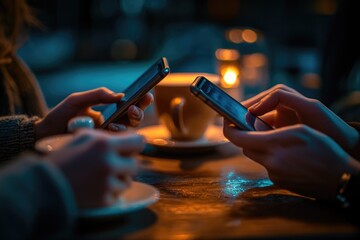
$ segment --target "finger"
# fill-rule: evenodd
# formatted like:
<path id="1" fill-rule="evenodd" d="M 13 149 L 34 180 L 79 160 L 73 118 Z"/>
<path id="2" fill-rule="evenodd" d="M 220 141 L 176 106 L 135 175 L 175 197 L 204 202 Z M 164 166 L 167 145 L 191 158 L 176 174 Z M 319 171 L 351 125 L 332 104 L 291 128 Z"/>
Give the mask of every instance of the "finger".
<path id="1" fill-rule="evenodd" d="M 112 91 L 106 88 L 99 88 L 88 91 L 71 94 L 65 101 L 71 106 L 79 109 L 95 105 L 109 103 L 113 103 L 117 101 L 121 100 L 124 95 L 123 93 L 115 93 Z"/>
<path id="2" fill-rule="evenodd" d="M 135 159 L 130 157 L 120 156 L 119 156 L 116 158 L 109 159 L 111 168 L 112 168 L 112 172 L 120 179 L 123 177 L 128 176 L 134 176 L 137 171 L 137 163 Z"/>
<path id="3" fill-rule="evenodd" d="M 154 99 L 153 95 L 150 93 L 148 93 L 144 95 L 142 99 L 141 99 L 137 105 L 140 109 L 145 110 L 146 107 L 153 103 Z"/>
<path id="4" fill-rule="evenodd" d="M 104 122 L 104 118 L 101 112 L 94 110 L 89 107 L 89 108 L 85 109 L 87 110 L 83 113 L 90 117 L 94 120 L 95 126 L 99 126 Z"/>
<path id="5" fill-rule="evenodd" d="M 264 142 L 268 142 L 269 135 L 261 132 L 244 131 L 240 130 L 227 120 L 225 120 L 224 123 L 223 132 L 224 136 L 237 146 L 244 148 L 259 150 L 266 149 L 262 146 Z M 257 144 L 257 141 L 261 142 L 259 143 L 261 144 Z"/>
<path id="6" fill-rule="evenodd" d="M 245 149 L 248 149 L 266 152 L 269 151 L 275 151 L 277 147 L 286 146 L 294 142 L 302 142 L 304 137 L 306 140 L 306 136 L 301 137 L 300 135 L 308 135 L 309 127 L 299 124 L 285 127 L 273 130 L 265 131 L 242 131 L 228 124 L 224 124 L 224 136 L 236 145 Z"/>
<path id="7" fill-rule="evenodd" d="M 276 111 L 272 111 L 270 112 L 269 112 L 261 116 L 261 119 L 265 122 L 270 126 L 274 126 L 275 124 L 276 119 L 277 115 Z"/>
<path id="8" fill-rule="evenodd" d="M 91 141 L 98 148 L 103 148 L 107 150 L 111 150 L 126 156 L 133 154 L 138 153 L 144 148 L 145 144 L 144 137 L 129 131 L 124 132 L 120 132 L 109 134 L 109 131 L 98 129 L 88 129 L 84 128 L 77 131 L 76 138 L 80 138 L 79 142 Z"/>
<path id="9" fill-rule="evenodd" d="M 108 178 L 111 194 L 114 200 L 117 200 L 122 192 L 128 188 L 129 186 L 127 182 L 120 179 L 113 175 Z"/>
<path id="10" fill-rule="evenodd" d="M 256 105 L 249 108 L 249 111 L 256 116 L 260 116 L 276 109 L 280 104 L 295 111 L 296 112 L 304 113 L 309 112 L 309 108 L 312 108 L 309 99 L 303 96 L 290 92 L 282 90 L 276 90 L 269 94 L 265 97 Z"/>
<path id="11" fill-rule="evenodd" d="M 145 146 L 145 141 L 143 137 L 137 134 L 132 133 L 128 131 L 127 132 L 123 132 L 112 136 L 110 143 L 111 147 L 115 148 L 120 154 L 125 155 L 131 155 L 131 154 L 140 152 Z"/>
<path id="12" fill-rule="evenodd" d="M 276 123 L 276 127 L 281 127 L 289 125 L 293 125 L 299 123 L 300 121 L 298 117 L 296 112 L 293 110 L 281 105 L 281 106 L 278 107 L 276 111 L 277 112 Z"/>
<path id="13" fill-rule="evenodd" d="M 128 115 L 129 122 L 132 127 L 134 127 L 138 126 L 143 119 L 144 117 L 144 111 L 139 108 L 133 105 L 131 106 L 130 106 L 127 112 L 127 117 Z"/>
<path id="14" fill-rule="evenodd" d="M 108 128 L 110 131 L 117 132 L 123 132 L 127 130 L 127 127 L 125 125 L 121 124 L 114 123 L 110 123 L 108 126 Z"/>
<path id="15" fill-rule="evenodd" d="M 269 94 L 276 90 L 282 90 L 293 93 L 298 95 L 302 95 L 300 93 L 293 89 L 287 86 L 282 84 L 278 84 L 271 88 L 262 92 L 255 96 L 251 98 L 241 102 L 244 106 L 248 108 L 256 104 L 262 99 Z"/>
<path id="16" fill-rule="evenodd" d="M 135 119 L 130 119 L 130 121 L 129 122 L 131 127 L 136 127 L 140 125 L 141 121 L 133 120 Z"/>

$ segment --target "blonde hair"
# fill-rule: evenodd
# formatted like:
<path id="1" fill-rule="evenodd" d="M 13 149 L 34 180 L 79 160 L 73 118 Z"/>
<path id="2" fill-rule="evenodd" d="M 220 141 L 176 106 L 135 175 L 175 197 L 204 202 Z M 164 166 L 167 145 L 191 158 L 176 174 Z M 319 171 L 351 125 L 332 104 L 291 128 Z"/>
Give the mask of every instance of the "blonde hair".
<path id="1" fill-rule="evenodd" d="M 33 14 L 33 11 L 26 2 L 26 0 L 0 0 L 0 59 L 13 54 L 16 50 L 19 45 L 25 40 L 27 31 L 30 26 L 40 26 L 40 24 Z"/>

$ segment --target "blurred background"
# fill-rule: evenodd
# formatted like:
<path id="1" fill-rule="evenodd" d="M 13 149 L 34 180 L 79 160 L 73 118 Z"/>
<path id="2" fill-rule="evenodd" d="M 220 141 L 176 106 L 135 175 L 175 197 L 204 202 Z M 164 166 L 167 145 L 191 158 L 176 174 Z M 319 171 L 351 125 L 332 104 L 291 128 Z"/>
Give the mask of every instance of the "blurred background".
<path id="1" fill-rule="evenodd" d="M 237 89 L 240 93 L 237 97 L 242 100 L 278 83 L 287 84 L 309 97 L 321 99 L 325 104 L 339 112 L 345 117 L 352 118 L 353 110 L 360 100 L 358 93 L 360 83 L 358 71 L 359 40 L 353 30 L 359 21 L 357 11 L 359 2 L 346 0 L 197 0 L 67 0 L 27 0 L 35 10 L 38 17 L 45 26 L 41 29 L 32 29 L 28 40 L 19 52 L 35 73 L 45 94 L 49 107 L 53 106 L 73 91 L 81 91 L 104 85 L 115 91 L 122 91 L 159 57 L 164 56 L 168 59 L 172 72 L 202 72 L 217 73 L 221 75 L 223 88 Z"/>

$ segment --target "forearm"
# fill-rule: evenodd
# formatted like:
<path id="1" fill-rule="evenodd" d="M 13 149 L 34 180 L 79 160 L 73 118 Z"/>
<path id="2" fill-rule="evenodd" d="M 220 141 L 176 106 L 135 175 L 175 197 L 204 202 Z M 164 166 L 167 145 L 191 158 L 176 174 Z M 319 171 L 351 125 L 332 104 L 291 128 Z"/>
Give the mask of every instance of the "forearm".
<path id="1" fill-rule="evenodd" d="M 58 170 L 50 164 L 38 160 L 33 156 L 22 156 L 20 160 L 4 168 L 0 173 L 0 239 L 28 239 L 29 237 L 42 238 L 47 238 L 55 236 L 67 236 L 71 233 L 71 229 L 76 215 L 76 208 L 71 189 L 66 180 Z"/>
<path id="2" fill-rule="evenodd" d="M 351 149 L 347 149 L 347 151 L 351 156 L 360 161 L 360 139 L 358 139 L 358 141 L 356 145 L 352 148 Z M 350 122 L 349 125 L 350 125 L 358 131 L 360 135 L 360 122 Z"/>
<path id="3" fill-rule="evenodd" d="M 35 134 L 34 123 L 40 118 L 36 117 L 28 117 L 24 115 L 19 115 L 15 116 L 10 116 L 0 117 L 0 161 L 5 161 L 26 150 L 33 149 L 36 138 Z"/>

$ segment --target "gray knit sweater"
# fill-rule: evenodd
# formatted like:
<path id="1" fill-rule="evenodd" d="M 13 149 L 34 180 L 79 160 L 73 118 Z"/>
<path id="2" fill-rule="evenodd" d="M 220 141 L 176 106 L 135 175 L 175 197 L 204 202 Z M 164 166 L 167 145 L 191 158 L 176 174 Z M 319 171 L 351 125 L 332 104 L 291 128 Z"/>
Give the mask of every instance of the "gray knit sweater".
<path id="1" fill-rule="evenodd" d="M 32 150 L 34 146 L 35 141 L 34 122 L 40 118 L 36 117 L 28 117 L 25 115 L 16 115 L 14 116 L 10 116 L 0 117 L 0 157 L 1 161 L 6 161 L 10 159 L 20 153 L 26 150 Z"/>
<path id="2" fill-rule="evenodd" d="M 33 149 L 35 141 L 34 122 L 45 115 L 47 109 L 45 101 L 40 88 L 33 74 L 23 61 L 15 55 L 11 55 L 1 64 L 0 62 L 0 163 L 8 160 L 25 150 Z"/>

